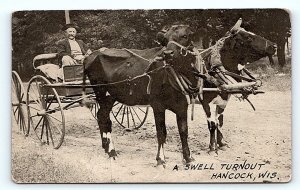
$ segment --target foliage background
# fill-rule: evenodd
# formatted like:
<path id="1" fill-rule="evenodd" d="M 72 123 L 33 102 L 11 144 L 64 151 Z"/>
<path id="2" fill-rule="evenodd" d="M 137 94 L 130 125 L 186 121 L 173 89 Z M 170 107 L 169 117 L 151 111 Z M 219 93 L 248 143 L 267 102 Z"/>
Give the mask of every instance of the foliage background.
<path id="1" fill-rule="evenodd" d="M 207 48 L 228 31 L 240 17 L 243 18 L 243 22 L 242 27 L 277 43 L 278 49 L 277 53 L 278 57 L 278 64 L 281 68 L 286 64 L 285 47 L 287 40 L 291 35 L 291 26 L 289 14 L 286 10 L 280 9 L 213 9 L 183 10 L 165 9 L 163 10 L 95 10 L 91 11 L 83 10 L 76 10 L 70 11 L 71 22 L 78 24 L 81 28 L 78 38 L 82 39 L 86 43 L 94 50 L 104 47 L 129 48 L 143 49 L 158 46 L 155 42 L 157 32 L 161 30 L 164 26 L 169 26 L 173 24 L 189 24 L 197 34 L 196 44 L 203 48 Z M 64 11 L 20 11 L 13 13 L 12 19 L 12 68 L 20 73 L 21 77 L 29 78 L 33 75 L 32 60 L 37 54 L 56 52 L 56 42 L 64 38 L 64 34 L 61 29 L 65 23 L 65 15 Z"/>

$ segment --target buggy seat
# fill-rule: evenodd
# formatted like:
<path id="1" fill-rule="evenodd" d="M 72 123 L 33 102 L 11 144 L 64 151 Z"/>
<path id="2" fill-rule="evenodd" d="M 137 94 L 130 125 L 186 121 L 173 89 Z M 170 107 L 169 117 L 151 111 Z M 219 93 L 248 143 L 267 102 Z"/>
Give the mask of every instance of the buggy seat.
<path id="1" fill-rule="evenodd" d="M 38 71 L 42 72 L 47 78 L 56 83 L 58 82 L 67 83 L 78 83 L 82 82 L 83 74 L 83 65 L 79 64 L 80 65 L 72 65 L 60 66 L 57 53 L 51 53 L 47 54 L 41 54 L 34 57 L 33 62 L 33 68 Z"/>

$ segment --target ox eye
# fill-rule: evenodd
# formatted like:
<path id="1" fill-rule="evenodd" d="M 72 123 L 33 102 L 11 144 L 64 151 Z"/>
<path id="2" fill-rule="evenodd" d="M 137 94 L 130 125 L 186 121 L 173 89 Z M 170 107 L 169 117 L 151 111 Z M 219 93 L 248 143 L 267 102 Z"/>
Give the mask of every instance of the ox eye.
<path id="1" fill-rule="evenodd" d="M 181 37 L 186 38 L 187 38 L 187 35 L 185 35 Z"/>

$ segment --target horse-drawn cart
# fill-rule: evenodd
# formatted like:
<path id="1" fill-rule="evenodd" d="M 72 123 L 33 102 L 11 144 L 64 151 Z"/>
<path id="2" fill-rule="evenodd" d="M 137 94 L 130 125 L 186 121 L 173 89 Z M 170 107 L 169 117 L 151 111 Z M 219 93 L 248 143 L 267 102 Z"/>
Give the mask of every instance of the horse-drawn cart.
<path id="1" fill-rule="evenodd" d="M 36 56 L 33 60 L 33 67 L 35 70 L 35 74 L 26 85 L 27 89 L 26 91 L 21 79 L 16 71 L 12 71 L 12 102 L 13 114 L 20 129 L 26 137 L 32 129 L 40 141 L 45 144 L 51 144 L 56 149 L 62 145 L 65 134 L 65 120 L 64 111 L 73 108 L 81 106 L 83 101 L 89 99 L 89 108 L 94 118 L 97 119 L 97 113 L 99 106 L 96 101 L 96 97 L 91 87 L 87 84 L 86 96 L 82 97 L 83 77 L 83 65 L 59 66 L 58 61 L 57 54 L 43 54 Z M 149 106 L 129 106 L 116 102 L 114 105 L 111 113 L 119 125 L 128 130 L 140 128 L 144 123 L 148 114 Z M 217 88 L 205 88 L 201 91 L 221 91 Z M 239 86 L 245 87 L 243 83 L 232 85 L 237 89 L 241 88 Z M 241 90 L 227 89 L 232 93 L 241 93 Z M 248 82 L 248 86 L 254 85 Z"/>
<path id="2" fill-rule="evenodd" d="M 26 85 L 27 89 L 26 91 L 21 79 L 16 71 L 12 71 L 12 106 L 13 114 L 20 129 L 26 137 L 32 129 L 34 131 L 40 141 L 45 144 L 52 144 L 55 149 L 59 148 L 63 142 L 65 134 L 65 118 L 64 111 L 75 107 L 82 106 L 83 99 L 89 99 L 89 108 L 93 116 L 97 119 L 97 112 L 100 106 L 95 102 L 96 97 L 92 89 L 93 88 L 87 88 L 85 97 L 82 96 L 83 65 L 76 65 L 59 67 L 58 64 L 57 54 L 43 54 L 36 56 L 33 60 L 33 67 L 35 70 L 35 74 Z M 149 108 L 148 106 L 129 106 L 116 102 L 114 105 L 112 112 L 112 116 L 116 119 L 117 123 L 128 130 L 140 128 L 146 120 Z"/>
<path id="3" fill-rule="evenodd" d="M 35 70 L 35 74 L 30 80 L 26 90 L 17 72 L 12 71 L 12 102 L 13 114 L 20 129 L 26 137 L 32 129 L 41 142 L 47 144 L 52 144 L 54 148 L 58 148 L 62 145 L 65 134 L 65 120 L 64 111 L 75 107 L 82 106 L 83 101 L 89 100 L 88 103 L 93 116 L 97 119 L 97 113 L 99 106 L 96 100 L 96 96 L 92 89 L 93 85 L 83 83 L 83 65 L 64 66 L 60 67 L 58 63 L 58 56 L 55 54 L 43 54 L 36 56 L 33 60 L 33 67 Z M 247 98 L 248 94 L 253 94 L 262 93 L 256 89 L 261 85 L 261 81 L 256 79 L 245 69 L 242 70 L 247 74 L 247 78 L 228 71 L 220 71 L 218 68 L 214 71 L 216 76 L 225 82 L 222 88 L 204 88 L 203 81 L 200 87 L 199 94 L 199 98 L 203 100 L 202 93 L 207 91 L 220 93 L 235 94 L 242 94 L 242 98 L 247 100 L 253 106 Z M 149 108 L 148 106 L 128 106 L 115 101 L 111 113 L 120 126 L 130 130 L 139 128 L 145 123 Z M 196 53 L 198 62 L 201 68 L 192 74 L 201 78 L 203 77 L 203 70 L 209 73 L 203 59 L 212 53 L 216 46 L 212 47 L 200 52 L 190 52 L 191 54 Z M 181 92 L 187 91 L 190 85 L 175 74 L 173 76 Z M 140 59 L 150 61 L 135 53 L 127 49 L 126 52 Z M 134 79 L 146 76 L 150 73 L 144 73 Z M 82 92 L 83 87 L 87 88 L 85 97 Z M 235 79 L 242 81 L 246 81 L 246 83 L 238 82 Z M 195 103 L 194 99 L 187 102 Z M 188 100 L 191 97 L 186 95 Z M 160 67 L 163 69 L 167 65 Z M 127 80 L 117 82 L 126 82 Z M 171 66 L 167 67 L 172 70 Z M 181 51 L 185 48 L 181 47 Z M 103 84 L 96 84 L 98 86 Z"/>

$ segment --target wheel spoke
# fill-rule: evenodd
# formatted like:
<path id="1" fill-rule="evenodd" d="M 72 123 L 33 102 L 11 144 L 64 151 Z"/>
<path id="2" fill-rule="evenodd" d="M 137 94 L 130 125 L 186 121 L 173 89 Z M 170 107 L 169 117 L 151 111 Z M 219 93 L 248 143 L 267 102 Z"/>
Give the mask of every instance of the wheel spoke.
<path id="1" fill-rule="evenodd" d="M 33 99 L 35 102 L 37 100 L 38 101 L 37 104 L 42 104 L 41 101 L 41 99 L 39 98 L 41 98 L 39 94 L 37 93 L 39 92 L 36 92 L 38 87 L 37 84 L 37 83 L 35 80 L 36 86 L 35 85 L 36 89 L 35 90 L 34 86 L 30 86 L 33 87 L 30 89 L 32 89 L 30 94 L 29 94 Z"/>
<path id="2" fill-rule="evenodd" d="M 140 122 L 142 122 L 139 116 L 136 112 L 134 108 L 132 108 L 132 109 L 136 115 Z"/>
<path id="3" fill-rule="evenodd" d="M 29 93 L 33 95 L 37 98 L 35 99 L 39 99 L 39 96 L 37 88 L 38 88 L 37 84 L 33 85 L 31 87 L 31 93 Z"/>
<path id="4" fill-rule="evenodd" d="M 38 105 L 42 105 L 38 98 L 37 97 L 33 97 L 31 93 L 30 92 L 29 97 L 31 97 L 34 102 Z M 30 99 L 29 100 L 30 102 Z"/>
<path id="5" fill-rule="evenodd" d="M 46 110 L 48 110 L 54 99 L 54 96 L 52 96 L 52 98 L 49 104 L 47 105 Z"/>
<path id="6" fill-rule="evenodd" d="M 48 127 L 49 125 L 47 121 L 48 121 L 48 120 L 47 116 L 45 121 L 46 129 L 46 135 L 47 143 L 49 146 L 49 142 L 48 131 Z"/>
<path id="7" fill-rule="evenodd" d="M 63 122 L 53 116 L 49 114 L 46 115 L 52 118 L 61 123 Z"/>
<path id="8" fill-rule="evenodd" d="M 26 134 L 25 130 L 26 132 L 26 128 L 25 125 L 26 127 L 25 120 L 25 119 L 23 111 L 22 112 L 21 116 L 22 118 L 21 123 L 20 123 L 22 126 L 23 133 L 24 131 Z"/>
<path id="9" fill-rule="evenodd" d="M 112 106 L 114 107 L 120 104 L 121 103 L 117 102 Z"/>
<path id="10" fill-rule="evenodd" d="M 56 111 L 60 111 L 60 106 L 54 108 L 47 110 L 46 109 L 46 113 L 55 113 Z"/>
<path id="11" fill-rule="evenodd" d="M 41 118 L 38 122 L 34 129 L 35 131 L 43 119 L 45 117 L 41 117 Z M 32 117 L 31 120 L 32 122 Z"/>
<path id="12" fill-rule="evenodd" d="M 20 118 L 20 107 L 19 110 L 17 114 L 17 124 L 19 124 Z"/>
<path id="13" fill-rule="evenodd" d="M 20 101 L 20 92 L 21 94 L 20 90 L 21 91 L 20 85 L 17 84 L 20 82 L 17 82 L 17 77 L 14 81 L 15 90 L 17 99 Z"/>
<path id="14" fill-rule="evenodd" d="M 38 92 L 39 98 L 41 100 L 42 100 L 40 88 L 41 87 L 37 85 L 37 80 L 35 80 Z M 44 106 L 42 102 L 41 102 L 43 106 Z"/>
<path id="15" fill-rule="evenodd" d="M 44 127 L 46 118 L 44 118 L 42 125 L 42 129 L 40 139 L 42 140 L 43 135 L 44 131 Z"/>
<path id="16" fill-rule="evenodd" d="M 14 80 L 13 82 L 13 86 L 12 84 L 13 90 L 12 91 L 16 93 L 12 93 L 15 95 L 15 99 L 18 99 L 17 95 L 18 93 Z"/>
<path id="17" fill-rule="evenodd" d="M 22 99 L 23 100 L 25 94 L 23 92 L 21 96 L 21 100 L 23 103 Z"/>
<path id="18" fill-rule="evenodd" d="M 19 120 L 20 130 L 24 129 L 23 128 L 22 124 L 24 120 L 23 121 L 23 116 L 22 109 L 20 109 L 19 114 Z"/>
<path id="19" fill-rule="evenodd" d="M 115 117 L 117 117 L 120 111 L 124 105 L 121 105 Z"/>
<path id="20" fill-rule="evenodd" d="M 40 110 L 30 105 L 27 106 L 37 111 L 38 111 Z"/>
<path id="21" fill-rule="evenodd" d="M 129 108 L 129 109 L 132 119 L 134 126 L 135 129 L 136 127 L 135 121 L 133 115 L 133 114 L 131 110 L 131 108 Z"/>
<path id="22" fill-rule="evenodd" d="M 34 115 L 30 116 L 30 118 L 39 117 L 41 116 L 39 115 Z"/>
<path id="23" fill-rule="evenodd" d="M 125 112 L 126 106 L 124 106 L 122 118 L 121 123 L 122 125 L 123 123 Z"/>
<path id="24" fill-rule="evenodd" d="M 47 110 L 48 110 L 50 106 L 51 105 L 54 98 L 54 96 L 52 96 L 52 98 L 49 104 L 49 105 L 47 105 L 49 94 L 48 95 L 49 91 L 49 88 L 47 88 L 46 93 L 46 95 L 43 95 L 43 99 L 46 100 L 44 102 L 46 109 Z"/>
<path id="25" fill-rule="evenodd" d="M 19 126 L 20 124 L 20 129 L 21 131 L 25 131 L 25 123 L 24 125 L 25 121 L 24 114 L 22 109 L 20 107 L 19 115 L 20 119 L 19 122 L 20 120 Z"/>
<path id="26" fill-rule="evenodd" d="M 52 120 L 49 120 L 49 127 L 51 122 L 53 125 L 57 130 L 60 134 L 63 134 L 61 130 L 61 129 L 58 128 Z"/>
<path id="27" fill-rule="evenodd" d="M 48 128 L 49 132 L 51 141 L 53 146 L 55 146 L 54 143 L 52 132 L 51 125 L 49 123 Z"/>
<path id="28" fill-rule="evenodd" d="M 127 110 L 127 125 L 128 123 L 127 127 L 129 128 L 130 127 L 129 116 L 129 110 L 128 112 L 129 108 L 128 106 L 126 110 Z"/>
<path id="29" fill-rule="evenodd" d="M 138 107 L 137 106 L 138 109 L 142 111 L 142 112 L 146 114 L 146 112 L 140 108 Z"/>
<path id="30" fill-rule="evenodd" d="M 19 106 L 16 106 L 16 109 L 14 111 L 14 116 L 19 109 Z"/>

